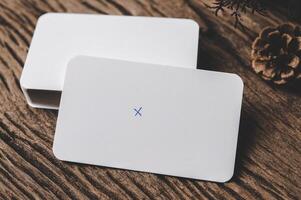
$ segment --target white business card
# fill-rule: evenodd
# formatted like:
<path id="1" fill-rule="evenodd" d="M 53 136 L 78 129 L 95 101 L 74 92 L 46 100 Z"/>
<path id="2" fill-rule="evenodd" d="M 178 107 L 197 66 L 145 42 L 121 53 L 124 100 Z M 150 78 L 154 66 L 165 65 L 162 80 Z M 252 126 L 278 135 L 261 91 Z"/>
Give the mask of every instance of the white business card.
<path id="1" fill-rule="evenodd" d="M 212 181 L 225 182 L 233 176 L 243 91 L 243 84 L 239 76 L 234 74 L 147 64 L 116 60 L 80 56 L 71 60 L 67 69 L 53 146 L 53 150 L 56 157 L 62 160 L 118 168 Z"/>

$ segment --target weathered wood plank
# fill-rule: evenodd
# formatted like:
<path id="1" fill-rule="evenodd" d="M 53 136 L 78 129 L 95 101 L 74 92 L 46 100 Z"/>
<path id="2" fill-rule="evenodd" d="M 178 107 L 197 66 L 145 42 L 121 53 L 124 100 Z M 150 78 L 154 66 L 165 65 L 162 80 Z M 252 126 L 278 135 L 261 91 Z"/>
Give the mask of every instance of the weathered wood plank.
<path id="1" fill-rule="evenodd" d="M 2 0 L 0 4 L 0 199 L 94 199 L 98 198 L 109 199 L 157 199 L 301 199 L 301 87 L 281 88 L 269 84 L 260 79 L 250 68 L 250 57 L 251 43 L 263 27 L 290 21 L 283 1 L 277 0 L 270 7 L 269 17 L 248 14 L 243 17 L 245 29 L 234 29 L 232 16 L 225 13 L 217 17 L 207 6 L 213 1 L 207 0 L 182 0 L 164 1 L 154 0 L 150 1 L 136 0 L 125 1 L 105 0 L 51 0 L 47 1 L 31 0 L 22 0 L 18 1 Z M 57 114 L 55 111 L 33 109 L 27 105 L 20 88 L 19 81 L 22 69 L 38 17 L 45 12 L 60 12 L 93 13 L 121 15 L 134 15 L 191 18 L 198 22 L 200 26 L 199 54 L 198 67 L 204 69 L 238 73 L 245 82 L 244 98 L 235 176 L 229 183 L 222 184 L 158 175 L 62 162 L 56 159 L 51 150 Z M 300 25 L 300 21 L 296 20 L 291 22 Z"/>

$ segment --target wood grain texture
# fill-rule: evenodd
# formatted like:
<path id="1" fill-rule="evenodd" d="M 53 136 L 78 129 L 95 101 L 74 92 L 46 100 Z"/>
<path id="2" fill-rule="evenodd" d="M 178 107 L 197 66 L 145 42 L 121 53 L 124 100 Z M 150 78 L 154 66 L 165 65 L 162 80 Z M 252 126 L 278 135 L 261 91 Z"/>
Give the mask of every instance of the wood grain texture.
<path id="1" fill-rule="evenodd" d="M 270 4 L 270 11 L 268 17 L 247 14 L 243 19 L 246 26 L 244 30 L 233 28 L 233 20 L 229 14 L 225 13 L 217 17 L 205 4 L 211 4 L 211 0 L 180 0 L 164 1 L 154 0 L 150 1 L 136 0 L 125 1 L 103 0 L 0 0 L 0 199 L 301 199 L 301 86 L 281 88 L 271 85 L 260 79 L 250 68 L 250 47 L 252 42 L 262 28 L 268 25 L 276 25 L 289 21 L 284 1 L 277 0 Z M 227 183 L 223 184 L 122 170 L 63 162 L 56 159 L 52 152 L 52 144 L 57 116 L 57 112 L 48 110 L 34 109 L 27 105 L 19 85 L 19 79 L 38 17 L 46 12 L 61 12 L 96 13 L 118 15 L 133 15 L 190 18 L 198 22 L 200 26 L 199 54 L 198 68 L 236 73 L 241 76 L 245 84 L 241 123 L 235 174 L 232 180 Z M 300 25 L 300 21 L 290 21 Z"/>

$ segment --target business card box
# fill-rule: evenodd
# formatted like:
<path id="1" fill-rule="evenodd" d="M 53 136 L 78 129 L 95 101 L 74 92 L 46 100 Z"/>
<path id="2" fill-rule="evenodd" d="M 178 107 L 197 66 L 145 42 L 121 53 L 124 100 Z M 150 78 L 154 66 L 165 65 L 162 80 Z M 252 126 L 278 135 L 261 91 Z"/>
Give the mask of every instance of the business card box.
<path id="1" fill-rule="evenodd" d="M 64 81 L 66 67 L 69 60 L 76 55 L 85 55 L 110 58 L 149 63 L 169 65 L 177 67 L 192 68 L 196 68 L 197 58 L 198 36 L 199 28 L 196 22 L 188 19 L 177 19 L 150 17 L 116 16 L 85 14 L 73 14 L 49 13 L 43 15 L 39 18 L 25 63 L 20 82 L 27 101 L 32 107 L 56 109 L 58 108 Z"/>

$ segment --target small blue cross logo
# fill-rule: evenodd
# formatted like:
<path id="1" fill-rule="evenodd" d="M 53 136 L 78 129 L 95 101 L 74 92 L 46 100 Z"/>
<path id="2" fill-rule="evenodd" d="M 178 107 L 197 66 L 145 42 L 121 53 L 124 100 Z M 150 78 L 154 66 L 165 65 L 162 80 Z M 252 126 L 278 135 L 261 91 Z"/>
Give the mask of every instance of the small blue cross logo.
<path id="1" fill-rule="evenodd" d="M 138 116 L 136 115 L 142 116 L 141 111 L 142 111 L 142 107 L 141 107 L 138 109 L 134 108 L 133 110 L 135 111 L 135 115 L 133 116 Z"/>

